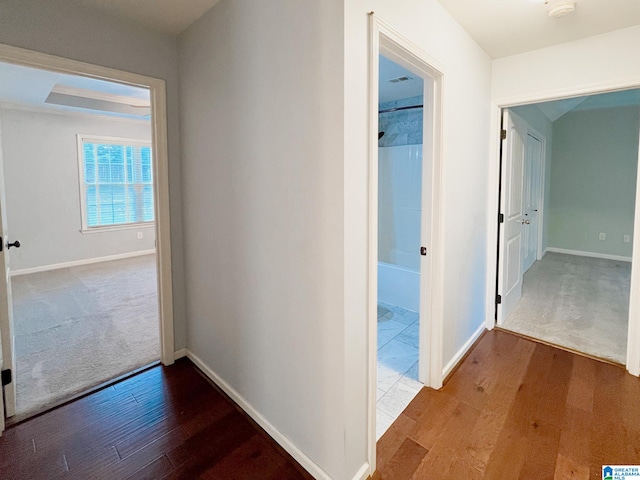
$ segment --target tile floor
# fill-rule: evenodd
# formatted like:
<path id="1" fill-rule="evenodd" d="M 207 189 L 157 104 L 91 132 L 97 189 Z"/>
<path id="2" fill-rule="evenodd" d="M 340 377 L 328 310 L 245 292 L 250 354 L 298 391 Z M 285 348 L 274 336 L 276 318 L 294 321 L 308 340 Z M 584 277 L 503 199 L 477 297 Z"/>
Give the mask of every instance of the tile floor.
<path id="1" fill-rule="evenodd" d="M 418 352 L 419 318 L 417 313 L 384 303 L 378 303 L 378 356 L 377 379 L 377 425 L 376 432 L 378 440 L 411 401 L 423 386 L 418 380 Z"/>

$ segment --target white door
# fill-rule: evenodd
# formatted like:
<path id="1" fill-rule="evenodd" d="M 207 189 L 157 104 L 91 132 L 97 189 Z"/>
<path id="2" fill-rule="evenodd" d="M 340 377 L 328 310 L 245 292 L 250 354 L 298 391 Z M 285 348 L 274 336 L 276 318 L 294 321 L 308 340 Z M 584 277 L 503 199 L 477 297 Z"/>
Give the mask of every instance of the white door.
<path id="1" fill-rule="evenodd" d="M 0 408 L 4 402 L 4 410 L 0 422 L 0 433 L 4 428 L 4 417 L 12 417 L 15 413 L 16 397 L 15 380 L 16 368 L 14 341 L 13 319 L 12 312 L 9 255 L 6 213 L 6 201 L 5 197 L 2 152 L 0 147 L 0 245 L 1 249 L 0 254 L 0 344 L 1 352 L 0 361 L 2 370 L 11 370 L 12 376 L 12 381 L 3 387 L 4 399 L 0 398 Z"/>
<path id="2" fill-rule="evenodd" d="M 541 172 L 542 142 L 538 139 L 529 134 L 525 136 L 524 177 L 524 216 L 525 220 L 523 232 L 522 269 L 523 274 L 531 267 L 537 258 L 539 235 L 539 209 L 541 193 Z"/>
<path id="3" fill-rule="evenodd" d="M 527 135 L 527 127 L 525 122 L 511 112 L 505 110 L 503 114 L 503 129 L 507 132 L 502 142 L 501 199 L 500 212 L 503 217 L 503 222 L 500 229 L 500 249 L 498 275 L 498 293 L 501 297 L 497 312 L 497 322 L 501 325 L 520 300 L 522 289 L 522 262 L 523 228 L 525 224 L 523 193 L 525 140 Z"/>

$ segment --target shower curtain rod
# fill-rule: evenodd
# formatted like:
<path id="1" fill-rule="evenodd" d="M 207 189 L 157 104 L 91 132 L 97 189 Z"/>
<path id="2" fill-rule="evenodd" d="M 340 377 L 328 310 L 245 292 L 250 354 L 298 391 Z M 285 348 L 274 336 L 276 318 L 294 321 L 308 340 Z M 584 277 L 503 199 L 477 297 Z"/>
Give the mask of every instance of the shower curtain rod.
<path id="1" fill-rule="evenodd" d="M 416 105 L 412 106 L 408 106 L 391 108 L 379 111 L 379 114 L 392 112 L 396 111 L 412 109 L 423 108 L 423 105 Z"/>

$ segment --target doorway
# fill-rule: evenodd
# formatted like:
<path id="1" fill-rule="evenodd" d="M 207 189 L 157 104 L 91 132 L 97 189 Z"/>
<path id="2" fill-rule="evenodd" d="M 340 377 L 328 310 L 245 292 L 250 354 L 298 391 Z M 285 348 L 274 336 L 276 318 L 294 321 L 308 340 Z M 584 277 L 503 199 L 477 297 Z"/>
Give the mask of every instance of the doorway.
<path id="1" fill-rule="evenodd" d="M 506 137 L 503 141 L 501 209 L 500 261 L 496 319 L 499 326 L 551 344 L 620 364 L 626 364 L 630 328 L 629 315 L 633 235 L 635 227 L 634 208 L 636 197 L 639 129 L 637 89 L 508 108 L 505 114 Z M 537 224 L 539 246 L 536 260 L 530 263 L 528 251 L 534 220 Z M 527 162 L 535 161 L 541 149 L 545 158 L 540 176 L 527 174 Z M 530 208 L 527 189 L 536 190 L 538 177 L 540 181 L 539 208 Z M 536 131 L 545 131 L 539 146 L 529 139 L 537 135 Z M 522 208 L 518 208 L 519 196 L 517 185 L 522 181 Z M 523 166 L 521 180 L 517 176 L 519 162 Z M 521 248 L 510 249 L 521 238 Z"/>
<path id="2" fill-rule="evenodd" d="M 3 79 L 0 111 L 6 204 L 7 228 L 21 245 L 7 250 L 6 255 L 10 257 L 16 361 L 16 419 L 25 418 L 107 381 L 160 359 L 157 302 L 151 135 L 149 93 L 146 89 L 4 63 L 0 63 L 0 75 Z"/>
<path id="3" fill-rule="evenodd" d="M 420 288 L 420 258 L 423 188 L 422 190 L 423 111 L 431 106 L 424 104 L 424 80 L 381 54 L 379 61 L 378 233 L 377 364 L 377 438 L 381 436 L 422 388 L 422 383 L 418 380 Z"/>
<path id="4" fill-rule="evenodd" d="M 5 184 L 0 192 L 3 248 L 2 257 L 4 272 L 1 288 L 0 336 L 2 341 L 2 365 L 4 385 L 2 400 L 4 413 L 0 427 L 4 428 L 4 417 L 19 419 L 37 412 L 42 405 L 35 406 L 33 410 L 21 411 L 19 398 L 16 406 L 16 387 L 20 385 L 19 350 L 37 352 L 44 342 L 35 341 L 26 347 L 16 340 L 22 326 L 17 325 L 25 311 L 30 311 L 32 319 L 40 317 L 55 323 L 63 317 L 62 323 L 51 327 L 69 327 L 71 312 L 84 313 L 87 319 L 97 316 L 88 311 L 93 300 L 100 304 L 113 299 L 115 289 L 127 293 L 130 301 L 134 296 L 146 297 L 144 310 L 154 310 L 155 352 L 152 356 L 167 365 L 174 362 L 173 319 L 171 312 L 170 242 L 169 235 L 166 130 L 166 108 L 164 102 L 164 82 L 146 77 L 4 46 L 0 46 L 0 58 L 9 69 L 36 69 L 41 73 L 74 82 L 109 85 L 108 89 L 92 96 L 87 85 L 62 84 L 56 81 L 48 95 L 41 102 L 55 104 L 62 110 L 100 111 L 103 116 L 121 116 L 123 107 L 137 117 L 147 117 L 146 138 L 137 138 L 128 143 L 130 136 L 99 135 L 99 131 L 77 132 L 71 140 L 75 161 L 75 205 L 79 211 L 82 203 L 83 214 L 75 219 L 78 225 L 76 234 L 86 237 L 87 242 L 99 243 L 97 231 L 124 230 L 121 217 L 142 219 L 125 230 L 136 242 L 149 243 L 151 248 L 135 249 L 135 252 L 88 255 L 83 259 L 49 263 L 37 257 L 43 253 L 40 247 L 36 256 L 28 255 L 28 247 L 38 239 L 22 242 L 18 248 L 17 234 L 11 234 L 12 201 L 6 194 Z M 104 180 L 101 193 L 98 187 L 78 180 L 89 178 L 95 166 L 94 179 L 107 173 L 117 175 L 118 166 L 126 178 L 141 178 L 124 186 L 115 186 Z M 90 286 L 82 293 L 98 294 L 89 301 L 86 295 L 72 300 L 66 287 L 72 282 L 63 282 L 59 277 L 38 283 L 33 275 L 44 277 L 51 274 L 73 277 L 76 285 Z M 6 140 L 17 117 L 45 114 L 41 108 L 16 105 L 11 114 L 5 114 L 3 135 Z M 92 372 L 103 367 L 119 355 L 119 348 L 107 348 L 111 355 L 109 359 L 93 357 L 80 368 L 70 368 L 75 372 L 84 369 Z M 12 163 L 13 147 L 21 142 L 8 142 L 2 146 L 4 167 Z M 123 102 L 123 90 L 146 92 L 146 106 L 134 98 Z M 124 327 L 124 336 L 112 335 L 134 348 L 137 341 L 135 331 Z M 60 290 L 62 303 L 51 302 L 42 292 Z M 38 375 L 47 365 L 42 359 L 31 366 L 31 373 Z M 10 256 L 16 256 L 18 251 L 24 257 L 14 262 L 20 266 L 17 272 L 9 266 Z M 52 202 L 40 197 L 38 205 L 45 213 Z M 126 372 L 112 369 L 109 378 L 99 378 L 100 383 Z M 129 302 L 124 309 L 136 318 L 136 306 Z M 91 340 L 104 344 L 110 339 L 89 336 Z M 48 407 L 68 398 L 64 397 L 45 402 Z M 105 202 L 107 195 L 114 199 L 109 212 Z M 69 332 L 58 336 L 62 344 L 70 338 Z M 142 280 L 141 270 L 151 271 L 151 277 Z M 40 304 L 21 301 L 39 296 Z M 138 283 L 130 289 L 127 282 L 135 277 Z M 45 225 L 41 225 L 41 237 L 47 238 Z M 141 366 L 138 362 L 124 370 L 133 370 Z M 105 278 L 123 281 L 116 286 Z M 113 286 L 109 294 L 104 288 L 107 284 Z M 109 111 L 108 105 L 117 104 L 115 110 Z M 48 119 L 49 123 L 56 124 L 65 122 Z M 98 350 L 89 348 L 90 356 Z M 38 138 L 30 138 L 31 142 L 38 143 Z M 13 295 L 17 301 L 14 313 Z M 56 169 L 55 161 L 48 167 Z M 104 223 L 110 215 L 113 221 Z M 43 308 L 49 302 L 50 311 Z M 13 181 L 3 175 L 5 182 Z M 68 204 L 60 210 L 71 209 Z M 50 174 L 50 183 L 56 183 Z M 29 260 L 39 264 L 28 265 Z M 41 383 L 48 380 L 45 374 Z M 39 143 L 46 143 L 43 137 Z"/>
<path id="5" fill-rule="evenodd" d="M 420 182 L 421 211 L 420 215 L 419 240 L 416 244 L 419 268 L 418 311 L 412 322 L 418 330 L 418 382 L 433 388 L 441 388 L 443 378 L 442 353 L 443 270 L 441 218 L 442 214 L 441 183 L 442 86 L 443 74 L 436 61 L 372 14 L 371 23 L 370 115 L 369 208 L 369 239 L 368 243 L 369 273 L 368 307 L 369 315 L 369 460 L 371 471 L 375 470 L 375 450 L 378 437 L 376 419 L 378 393 L 378 341 L 379 229 L 378 224 L 385 212 L 379 212 L 381 180 L 379 169 L 383 168 L 379 158 L 380 112 L 379 83 L 388 79 L 380 77 L 380 55 L 406 70 L 412 77 L 421 79 L 423 83 L 422 134 L 422 152 Z M 389 314 L 382 308 L 382 316 Z M 398 310 L 399 316 L 407 312 Z M 408 393 L 409 401 L 414 396 Z"/>

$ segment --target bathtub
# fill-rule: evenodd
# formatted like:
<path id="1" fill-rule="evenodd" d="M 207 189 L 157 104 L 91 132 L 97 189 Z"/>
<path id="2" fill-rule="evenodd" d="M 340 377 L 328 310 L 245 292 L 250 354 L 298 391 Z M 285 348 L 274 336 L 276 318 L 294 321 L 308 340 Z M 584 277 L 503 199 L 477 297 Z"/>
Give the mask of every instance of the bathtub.
<path id="1" fill-rule="evenodd" d="M 378 301 L 401 307 L 419 313 L 420 281 L 420 276 L 419 272 L 403 267 L 382 262 L 378 262 Z"/>

